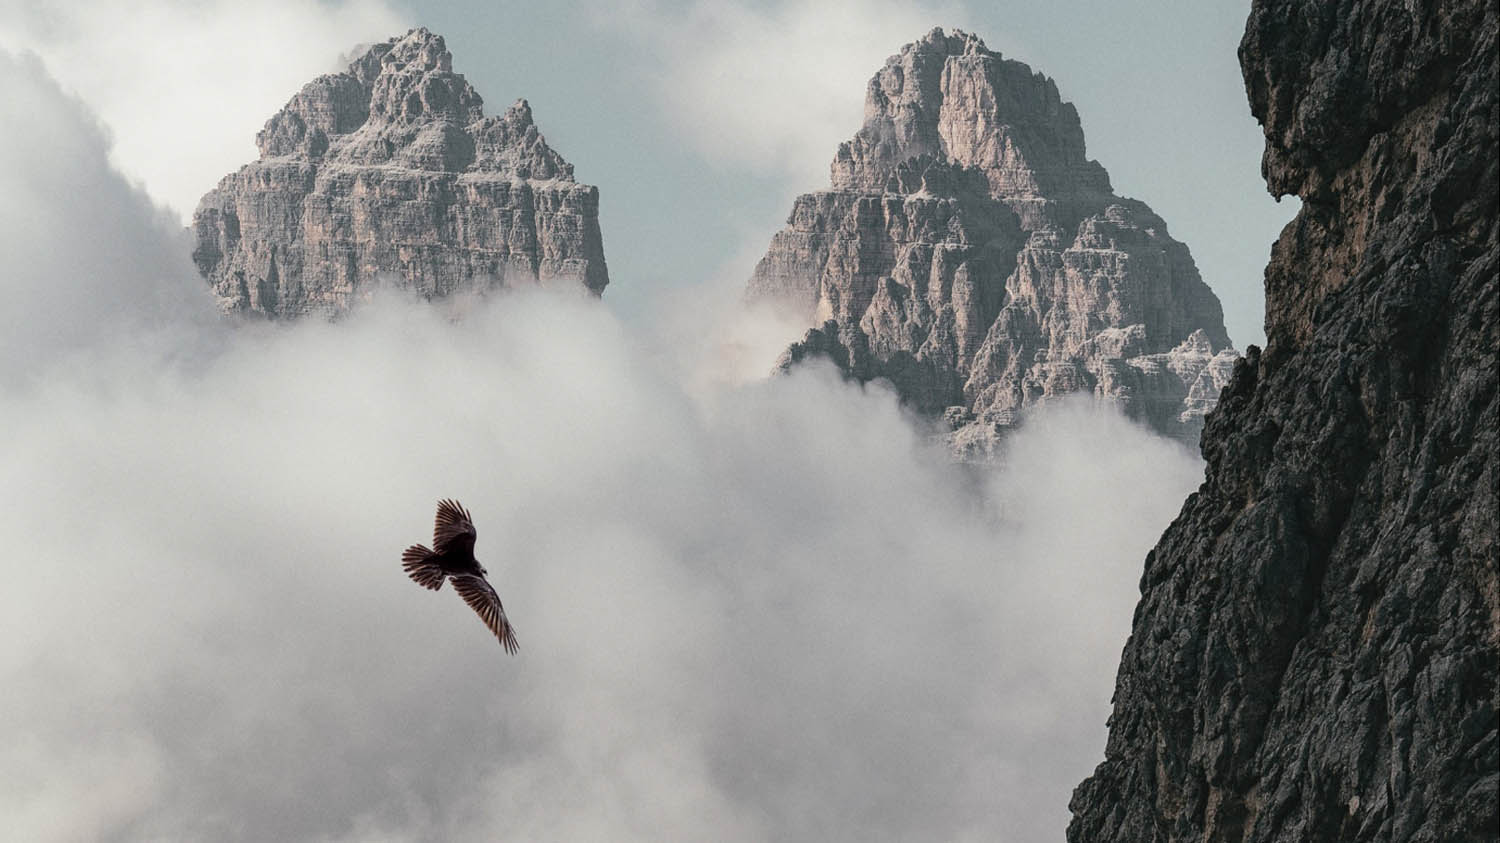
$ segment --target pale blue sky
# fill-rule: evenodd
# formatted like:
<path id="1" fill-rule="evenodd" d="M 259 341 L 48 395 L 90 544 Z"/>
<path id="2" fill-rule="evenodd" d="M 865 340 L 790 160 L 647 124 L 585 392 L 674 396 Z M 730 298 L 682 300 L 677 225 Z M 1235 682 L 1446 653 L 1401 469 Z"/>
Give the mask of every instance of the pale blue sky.
<path id="1" fill-rule="evenodd" d="M 602 16 L 585 4 L 479 3 L 414 3 L 413 20 L 447 37 L 456 63 L 496 110 L 522 95 L 529 99 L 543 134 L 576 166 L 579 179 L 600 186 L 602 223 L 613 282 L 605 297 L 627 316 L 651 309 L 658 291 L 713 279 L 730 284 L 745 279 L 798 193 L 824 188 L 836 143 L 857 130 L 866 80 L 889 54 L 935 25 L 970 29 L 1003 53 L 1051 76 L 1080 112 L 1091 155 L 1108 169 L 1117 192 L 1148 202 L 1167 222 L 1173 235 L 1189 244 L 1201 272 L 1225 304 L 1227 327 L 1237 347 L 1263 342 L 1261 274 L 1273 239 L 1296 211 L 1296 201 L 1273 202 L 1258 175 L 1262 136 L 1247 106 L 1235 52 L 1248 8 L 1242 2 L 968 3 L 924 10 L 910 4 L 839 3 L 810 8 L 768 4 L 657 4 Z M 774 88 L 778 79 L 723 80 L 721 102 L 684 102 L 662 88 L 756 62 L 815 70 L 821 38 L 849 84 L 832 89 Z M 755 119 L 736 126 L 724 111 L 804 111 L 810 135 L 836 133 L 836 137 L 787 139 L 798 121 L 765 119 L 769 139 L 735 134 L 754 130 Z M 704 55 L 722 57 L 722 64 L 705 64 Z"/>

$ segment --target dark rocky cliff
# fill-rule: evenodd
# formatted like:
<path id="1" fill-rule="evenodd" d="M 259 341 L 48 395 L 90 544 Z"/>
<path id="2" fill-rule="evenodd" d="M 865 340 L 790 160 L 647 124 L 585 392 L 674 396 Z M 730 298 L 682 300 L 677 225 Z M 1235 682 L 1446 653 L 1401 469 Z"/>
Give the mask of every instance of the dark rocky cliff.
<path id="1" fill-rule="evenodd" d="M 574 182 L 573 167 L 548 146 L 534 125 L 529 105 L 521 99 L 500 116 L 484 116 L 481 97 L 453 67 L 443 39 L 422 28 L 368 49 L 342 73 L 326 75 L 307 84 L 256 136 L 261 158 L 230 175 L 202 199 L 194 215 L 195 262 L 227 311 L 248 311 L 281 318 L 312 312 L 337 315 L 382 282 L 432 296 L 523 281 L 574 280 L 599 293 L 608 282 L 599 225 L 597 188 Z"/>
<path id="2" fill-rule="evenodd" d="M 1206 481 L 1148 557 L 1132 632 L 1119 671 L 1105 761 L 1073 796 L 1070 841 L 1456 841 L 1497 839 L 1497 707 L 1500 703 L 1500 578 L 1497 574 L 1497 215 L 1497 15 L 1494 0 L 1352 2 L 1347 0 L 1256 0 L 1239 53 L 1253 110 L 1266 131 L 1264 174 L 1273 193 L 1300 195 L 1304 207 L 1276 244 L 1267 271 L 1267 347 L 1247 354 L 1205 427 Z"/>
<path id="3" fill-rule="evenodd" d="M 1200 277 L 1188 250 L 1144 203 L 1115 195 L 1103 166 L 1087 158 L 1080 118 L 1049 78 L 990 50 L 975 35 L 938 29 L 901 49 L 868 83 L 864 128 L 836 151 L 829 190 L 800 196 L 749 283 L 749 299 L 777 302 L 813 327 L 783 360 L 789 365 L 807 356 L 827 355 L 855 378 L 887 378 L 914 410 L 946 417 L 955 426 L 954 445 L 965 456 L 984 456 L 1023 408 L 1052 396 L 1084 390 L 1119 401 L 1128 413 L 1165 432 L 1196 443 L 1204 414 L 1228 379 L 1234 359 L 1217 298 Z"/>

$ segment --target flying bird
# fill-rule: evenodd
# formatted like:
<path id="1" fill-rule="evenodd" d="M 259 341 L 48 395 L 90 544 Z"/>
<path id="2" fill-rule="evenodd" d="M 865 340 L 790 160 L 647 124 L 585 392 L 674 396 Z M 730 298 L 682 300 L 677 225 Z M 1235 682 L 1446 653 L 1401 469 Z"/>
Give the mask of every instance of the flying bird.
<path id="1" fill-rule="evenodd" d="M 438 502 L 432 549 L 419 544 L 408 547 L 402 554 L 403 567 L 412 580 L 429 589 L 439 590 L 446 578 L 452 580 L 454 588 L 467 604 L 474 609 L 508 652 L 514 654 L 518 648 L 514 630 L 506 617 L 500 598 L 486 578 L 487 571 L 474 557 L 473 550 L 477 534 L 469 513 L 457 501 L 445 499 Z"/>

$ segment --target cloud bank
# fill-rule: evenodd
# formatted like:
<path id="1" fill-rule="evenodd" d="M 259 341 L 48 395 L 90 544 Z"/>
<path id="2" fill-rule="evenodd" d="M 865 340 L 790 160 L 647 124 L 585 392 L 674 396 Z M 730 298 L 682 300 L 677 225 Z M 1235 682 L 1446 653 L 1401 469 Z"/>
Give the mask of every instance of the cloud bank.
<path id="1" fill-rule="evenodd" d="M 28 257 L 4 277 L 27 322 L 72 324 L 69 332 L 6 345 L 0 361 L 0 539 L 5 545 L 0 648 L 0 814 L 17 839 L 630 840 L 687 839 L 1061 839 L 1070 789 L 1101 756 L 1110 691 L 1143 557 L 1202 473 L 1196 458 L 1089 403 L 1052 406 L 1013 439 L 1003 468 L 974 476 L 944 462 L 887 390 L 849 386 L 824 367 L 748 384 L 707 381 L 663 339 L 629 329 L 596 300 L 559 291 L 522 290 L 443 308 L 387 297 L 340 323 L 228 327 L 161 310 L 183 267 L 147 201 L 107 167 L 98 132 L 66 150 L 37 142 L 26 122 L 4 140 L 4 172 L 38 179 L 24 210 L 4 192 L 5 211 L 38 220 L 22 240 L 5 227 L 0 248 Z M 418 589 L 399 570 L 400 549 L 428 537 L 436 498 L 457 496 L 477 518 L 478 549 L 518 629 L 522 652 L 510 659 L 454 594 Z M 56 100 L 34 62 L 8 60 L 5 91 L 26 89 L 58 132 L 89 124 L 78 103 Z M 113 200 L 84 215 L 69 203 L 77 173 Z M 207 298 L 182 290 L 191 314 Z M 63 299 L 26 297 L 45 284 Z"/>
<path id="2" fill-rule="evenodd" d="M 85 104 L 65 94 L 33 54 L 14 55 L 0 48 L 0 124 L 7 128 L 0 142 L 0 239 L 5 263 L 0 272 L 0 383 L 16 383 L 38 375 L 46 366 L 83 349 L 104 347 L 129 337 L 133 343 L 212 324 L 214 308 L 189 259 L 190 244 L 176 222 L 108 164 L 108 134 Z"/>

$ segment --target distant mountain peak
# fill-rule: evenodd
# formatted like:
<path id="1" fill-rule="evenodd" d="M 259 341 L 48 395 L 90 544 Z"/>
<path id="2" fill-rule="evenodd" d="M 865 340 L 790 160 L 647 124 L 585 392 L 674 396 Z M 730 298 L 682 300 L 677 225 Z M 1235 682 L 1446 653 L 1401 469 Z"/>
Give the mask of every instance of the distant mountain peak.
<path id="1" fill-rule="evenodd" d="M 1083 131 L 1075 108 L 1062 100 L 1053 80 L 986 48 L 980 37 L 956 30 L 950 36 L 940 28 L 905 46 L 868 82 L 864 125 L 851 141 L 841 144 L 832 166 L 832 187 L 837 190 L 879 189 L 901 163 L 924 154 L 983 174 L 997 198 L 1091 199 L 1112 194 L 1108 176 L 1099 164 L 1086 158 Z"/>
<path id="2" fill-rule="evenodd" d="M 1048 77 L 990 50 L 974 34 L 938 28 L 892 55 L 867 84 L 864 126 L 833 157 L 829 190 L 801 196 L 749 283 L 749 299 L 775 301 L 812 322 L 808 336 L 790 348 L 782 364 L 825 355 L 858 379 L 888 378 L 911 407 L 955 422 L 954 445 L 970 457 L 986 454 L 1027 405 L 1080 390 L 1119 401 L 1131 414 L 1172 435 L 1195 442 L 1206 410 L 1230 375 L 1233 359 L 1218 299 L 1201 279 L 1186 247 L 1168 236 L 1166 224 L 1143 203 L 1115 195 L 1104 167 L 1088 158 L 1079 116 Z"/>
<path id="3" fill-rule="evenodd" d="M 192 223 L 198 240 L 193 258 L 226 309 L 286 318 L 314 311 L 336 315 L 370 293 L 380 278 L 433 297 L 527 280 L 573 279 L 597 293 L 609 282 L 598 225 L 597 189 L 574 183 L 574 167 L 552 149 L 536 128 L 529 103 L 521 98 L 499 117 L 484 116 L 482 96 L 453 67 L 444 39 L 422 27 L 363 50 L 342 73 L 323 75 L 306 84 L 256 135 L 261 159 L 228 176 L 200 202 Z"/>

